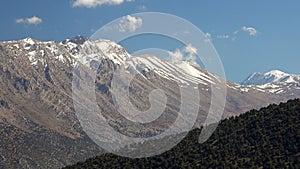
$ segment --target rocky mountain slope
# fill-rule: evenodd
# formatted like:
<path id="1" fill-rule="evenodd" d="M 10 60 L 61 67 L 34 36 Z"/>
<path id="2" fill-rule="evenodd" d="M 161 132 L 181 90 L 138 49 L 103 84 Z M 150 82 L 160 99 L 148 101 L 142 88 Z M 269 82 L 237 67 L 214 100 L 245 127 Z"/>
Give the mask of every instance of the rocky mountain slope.
<path id="1" fill-rule="evenodd" d="M 200 102 L 192 98 L 193 94 L 188 94 L 185 98 L 190 98 L 189 103 L 200 106 L 195 127 L 205 124 L 206 117 L 211 105 L 212 87 L 218 84 L 224 80 L 194 64 L 186 62 L 170 63 L 155 56 L 148 55 L 136 57 L 132 57 L 124 48 L 114 42 L 107 40 L 92 41 L 82 37 L 76 37 L 59 43 L 52 41 L 44 42 L 28 38 L 18 41 L 0 42 L 0 128 L 1 134 L 0 145 L 0 166 L 6 168 L 57 168 L 102 153 L 101 149 L 97 147 L 85 133 L 76 115 L 73 100 L 74 94 L 83 104 L 88 100 L 84 97 L 78 96 L 72 90 L 72 82 L 78 85 L 78 89 L 85 83 L 80 83 L 80 79 L 91 79 L 90 69 L 94 69 L 96 73 L 95 81 L 86 82 L 94 85 L 97 104 L 101 113 L 116 131 L 134 137 L 146 137 L 158 134 L 169 128 L 176 119 L 176 115 L 180 109 L 180 89 L 190 87 L 200 93 Z M 300 97 L 299 82 L 282 88 L 283 92 L 274 92 L 274 86 L 262 88 L 258 86 L 245 86 L 226 81 L 225 85 L 227 92 L 227 98 L 223 118 L 239 114 L 248 110 L 265 106 L 271 103 L 277 103 L 293 98 Z M 153 89 L 160 89 L 164 91 L 167 98 L 166 107 L 162 115 L 153 122 L 145 124 L 135 123 L 125 118 L 119 114 L 112 97 L 112 76 L 121 66 L 125 66 L 123 74 L 126 79 L 134 71 L 139 71 L 129 86 L 130 92 L 129 97 L 131 102 L 138 110 L 145 111 L 149 109 L 151 104 L 148 97 Z M 82 69 L 75 69 L 81 64 Z M 124 64 L 129 62 L 130 66 Z"/>

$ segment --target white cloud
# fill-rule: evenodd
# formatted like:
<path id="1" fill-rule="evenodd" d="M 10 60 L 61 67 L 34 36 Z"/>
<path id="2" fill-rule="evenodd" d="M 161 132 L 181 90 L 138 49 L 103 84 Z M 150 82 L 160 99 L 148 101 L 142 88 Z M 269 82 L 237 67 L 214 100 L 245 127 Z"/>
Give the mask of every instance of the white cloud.
<path id="1" fill-rule="evenodd" d="M 249 33 L 250 36 L 256 36 L 257 34 L 257 30 L 255 28 L 251 27 L 249 27 L 243 26 L 242 29 L 243 31 Z"/>
<path id="2" fill-rule="evenodd" d="M 207 32 L 206 34 L 205 32 L 205 40 L 203 41 L 208 42 L 212 41 L 212 35 L 211 34 Z"/>
<path id="3" fill-rule="evenodd" d="M 107 5 L 119 5 L 125 2 L 131 2 L 135 0 L 77 0 L 73 3 L 73 7 L 81 7 L 94 8 L 98 6 Z"/>
<path id="4" fill-rule="evenodd" d="M 171 62 L 176 62 L 184 60 L 183 59 L 183 53 L 180 51 L 182 50 L 176 49 L 174 52 L 168 51 L 169 57 L 170 55 Z"/>
<path id="5" fill-rule="evenodd" d="M 198 53 L 197 47 L 196 49 L 193 45 L 192 47 L 192 44 L 188 44 L 185 48 L 184 50 L 188 55 L 185 60 L 187 61 L 194 62 L 195 62 L 196 58 L 196 56 Z"/>
<path id="6" fill-rule="evenodd" d="M 192 54 L 188 56 L 185 58 L 186 61 L 195 63 L 196 61 L 197 56 L 196 55 L 192 55 Z"/>
<path id="7" fill-rule="evenodd" d="M 197 48 L 193 47 L 192 44 L 188 44 L 185 48 L 184 50 L 186 50 L 184 51 L 190 54 L 194 54 L 192 55 L 197 54 L 198 51 Z"/>
<path id="8" fill-rule="evenodd" d="M 131 32 L 135 32 L 136 30 L 137 29 L 142 27 L 142 18 L 138 17 L 133 17 L 135 16 L 126 15 L 128 16 L 125 16 L 120 20 L 118 25 L 118 29 L 120 32 L 124 32 L 128 31 Z"/>
<path id="9" fill-rule="evenodd" d="M 231 37 L 228 35 L 224 34 L 222 35 L 217 35 L 217 38 L 220 39 L 229 39 Z"/>
<path id="10" fill-rule="evenodd" d="M 170 57 L 171 62 L 185 61 L 194 62 L 195 62 L 197 57 L 198 51 L 196 47 L 195 49 L 195 47 L 191 45 L 193 44 L 188 44 L 185 48 L 181 50 L 179 49 L 177 49 L 173 52 L 168 52 L 168 53 Z"/>
<path id="11" fill-rule="evenodd" d="M 16 19 L 16 23 L 20 23 L 24 24 L 35 25 L 42 23 L 42 19 L 38 17 L 34 16 L 30 18 L 22 18 Z"/>
<path id="12" fill-rule="evenodd" d="M 239 32 L 239 30 L 237 30 L 232 33 L 235 35 L 237 35 Z"/>

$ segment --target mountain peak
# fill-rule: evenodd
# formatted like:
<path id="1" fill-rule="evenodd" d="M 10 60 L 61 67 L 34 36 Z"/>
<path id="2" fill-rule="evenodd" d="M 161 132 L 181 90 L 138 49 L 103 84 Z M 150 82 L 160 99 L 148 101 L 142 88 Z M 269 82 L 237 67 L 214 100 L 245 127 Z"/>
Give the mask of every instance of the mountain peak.
<path id="1" fill-rule="evenodd" d="M 296 82 L 299 78 L 299 76 L 286 73 L 280 70 L 271 70 L 270 72 L 264 73 L 256 72 L 249 76 L 246 80 L 241 83 L 243 85 L 262 85 L 270 83 L 292 83 Z"/>
<path id="2" fill-rule="evenodd" d="M 264 74 L 267 75 L 272 75 L 279 76 L 283 76 L 290 75 L 280 70 L 272 70 Z"/>
<path id="3" fill-rule="evenodd" d="M 33 38 L 29 37 L 26 38 L 22 40 L 22 41 L 28 44 L 33 45 L 35 44 L 35 40 Z"/>
<path id="4" fill-rule="evenodd" d="M 89 39 L 81 35 L 80 35 L 73 37 L 69 39 L 67 39 L 61 42 L 64 44 L 68 43 L 69 42 L 79 45 L 81 45 L 85 42 L 89 40 Z"/>

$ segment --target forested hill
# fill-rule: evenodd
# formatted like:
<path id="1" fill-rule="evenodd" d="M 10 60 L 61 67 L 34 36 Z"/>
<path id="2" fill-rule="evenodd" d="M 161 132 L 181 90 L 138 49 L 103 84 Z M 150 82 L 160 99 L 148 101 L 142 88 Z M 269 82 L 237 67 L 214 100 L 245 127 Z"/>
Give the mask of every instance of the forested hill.
<path id="1" fill-rule="evenodd" d="M 265 108 L 250 111 L 237 117 L 232 117 L 228 119 L 221 121 L 217 129 L 209 140 L 202 144 L 198 144 L 198 138 L 201 130 L 197 129 L 190 131 L 187 137 L 171 150 L 160 155 L 148 158 L 136 159 L 125 158 L 111 154 L 105 154 L 65 168 L 77 168 L 135 168 L 139 169 L 144 168 L 296 168 L 300 168 L 300 98 L 276 105 L 271 105 Z"/>

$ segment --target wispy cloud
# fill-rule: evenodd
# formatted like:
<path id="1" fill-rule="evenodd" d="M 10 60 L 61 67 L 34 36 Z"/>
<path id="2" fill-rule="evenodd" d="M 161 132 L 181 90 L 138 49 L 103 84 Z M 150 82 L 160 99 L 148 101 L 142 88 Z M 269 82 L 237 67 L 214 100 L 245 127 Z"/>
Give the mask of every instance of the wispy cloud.
<path id="1" fill-rule="evenodd" d="M 185 61 L 194 62 L 196 61 L 196 59 L 198 52 L 197 48 L 196 48 L 191 44 L 189 44 L 181 50 L 177 48 L 176 50 L 172 52 L 170 51 L 168 52 L 171 62 Z"/>
<path id="2" fill-rule="evenodd" d="M 192 47 L 192 44 L 188 44 L 185 48 L 184 50 L 188 55 L 186 58 L 187 61 L 194 62 L 196 61 L 196 57 L 198 53 L 197 47 L 196 49 L 193 45 Z"/>
<path id="3" fill-rule="evenodd" d="M 148 8 L 144 5 L 140 5 L 139 7 L 138 5 L 138 10 L 142 11 L 146 11 L 147 9 Z"/>
<path id="4" fill-rule="evenodd" d="M 254 27 L 249 27 L 243 26 L 242 29 L 243 31 L 249 33 L 250 36 L 256 36 L 258 32 L 257 31 Z"/>
<path id="5" fill-rule="evenodd" d="M 128 16 L 124 16 L 119 22 L 118 26 L 118 30 L 121 32 L 127 32 L 127 31 L 131 32 L 135 32 L 137 29 L 142 27 L 142 22 L 143 24 L 142 18 L 138 17 L 130 16 L 132 15 L 126 15 Z"/>
<path id="6" fill-rule="evenodd" d="M 198 51 L 196 47 L 195 49 L 194 45 L 193 47 L 192 44 L 188 44 L 185 48 L 184 50 L 186 50 L 184 51 L 190 54 L 197 54 Z"/>
<path id="7" fill-rule="evenodd" d="M 222 35 L 217 35 L 216 37 L 219 39 L 229 39 L 230 37 L 230 35 L 224 34 Z"/>
<path id="8" fill-rule="evenodd" d="M 206 34 L 205 32 L 205 40 L 203 41 L 208 42 L 212 41 L 212 35 L 211 34 L 207 32 Z"/>
<path id="9" fill-rule="evenodd" d="M 234 41 L 236 41 L 238 39 L 239 35 L 241 32 L 245 32 L 251 36 L 257 36 L 259 33 L 257 29 L 253 27 L 251 27 L 243 26 L 243 27 L 237 30 L 232 33 L 228 34 L 224 34 L 214 35 L 214 36 L 212 35 L 210 36 L 218 39 L 228 39 Z"/>
<path id="10" fill-rule="evenodd" d="M 180 49 L 176 49 L 176 50 L 172 52 L 170 51 L 168 51 L 168 53 L 170 57 L 171 62 L 176 62 L 184 60 L 183 59 L 183 54 L 181 50 Z"/>
<path id="11" fill-rule="evenodd" d="M 107 5 L 119 5 L 125 2 L 131 2 L 135 0 L 77 0 L 73 3 L 73 7 L 81 7 L 94 8 L 98 6 Z"/>
<path id="12" fill-rule="evenodd" d="M 38 17 L 34 16 L 33 17 L 27 18 L 20 18 L 16 19 L 16 23 L 23 24 L 33 25 L 37 25 L 41 23 L 42 23 L 42 19 Z"/>
<path id="13" fill-rule="evenodd" d="M 219 39 L 232 39 L 232 41 L 234 37 L 236 37 L 234 33 L 234 35 L 226 34 L 220 34 L 214 35 L 210 33 L 205 33 L 205 38 L 207 38 L 203 41 L 207 42 L 211 42 L 214 38 Z"/>

